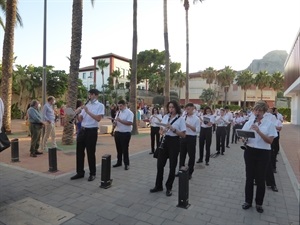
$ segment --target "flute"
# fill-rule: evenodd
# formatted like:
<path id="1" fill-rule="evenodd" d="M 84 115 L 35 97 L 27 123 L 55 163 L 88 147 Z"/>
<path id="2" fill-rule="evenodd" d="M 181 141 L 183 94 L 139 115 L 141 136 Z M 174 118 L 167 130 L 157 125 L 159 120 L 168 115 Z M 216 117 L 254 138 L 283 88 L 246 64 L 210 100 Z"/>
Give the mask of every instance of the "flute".
<path id="1" fill-rule="evenodd" d="M 82 112 L 80 111 L 78 112 L 74 115 L 74 117 L 68 122 L 71 124 L 73 124 L 75 119 L 76 119 L 76 117 Z M 90 100 L 89 98 L 85 103 L 84 106 L 88 104 Z"/>

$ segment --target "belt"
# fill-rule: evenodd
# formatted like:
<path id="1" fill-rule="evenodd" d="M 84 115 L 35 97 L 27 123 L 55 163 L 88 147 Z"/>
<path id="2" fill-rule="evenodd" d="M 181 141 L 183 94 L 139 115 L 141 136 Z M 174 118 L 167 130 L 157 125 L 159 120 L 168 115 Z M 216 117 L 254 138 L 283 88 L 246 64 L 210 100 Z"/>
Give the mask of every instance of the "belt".
<path id="1" fill-rule="evenodd" d="M 130 132 L 125 132 L 115 131 L 115 133 L 122 133 L 120 134 L 124 133 L 122 134 L 132 133 Z"/>
<path id="2" fill-rule="evenodd" d="M 169 138 L 173 138 L 176 139 L 174 138 L 179 139 L 179 136 L 173 136 L 167 135 L 164 137 Z"/>
<path id="3" fill-rule="evenodd" d="M 197 137 L 197 135 L 186 135 L 186 137 Z"/>
<path id="4" fill-rule="evenodd" d="M 44 123 L 37 123 L 29 122 L 32 124 L 38 125 L 42 125 Z"/>
<path id="5" fill-rule="evenodd" d="M 99 128 L 95 127 L 90 128 L 82 127 L 79 129 L 86 130 L 95 130 L 96 129 L 97 130 Z"/>

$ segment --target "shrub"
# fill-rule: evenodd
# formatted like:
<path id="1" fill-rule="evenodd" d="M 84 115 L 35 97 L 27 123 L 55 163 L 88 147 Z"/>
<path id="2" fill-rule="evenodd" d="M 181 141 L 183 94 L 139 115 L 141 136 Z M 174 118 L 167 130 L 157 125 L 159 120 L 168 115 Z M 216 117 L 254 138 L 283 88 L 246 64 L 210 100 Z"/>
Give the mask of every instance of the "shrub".
<path id="1" fill-rule="evenodd" d="M 282 114 L 285 120 L 289 122 L 291 121 L 291 109 L 289 108 L 278 108 L 278 112 Z"/>

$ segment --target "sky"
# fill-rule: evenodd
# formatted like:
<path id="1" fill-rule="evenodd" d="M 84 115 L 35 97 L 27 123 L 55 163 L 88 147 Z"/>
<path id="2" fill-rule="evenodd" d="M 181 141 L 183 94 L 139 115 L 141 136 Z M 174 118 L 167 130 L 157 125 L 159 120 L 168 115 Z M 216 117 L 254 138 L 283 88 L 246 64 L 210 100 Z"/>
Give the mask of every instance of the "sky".
<path id="1" fill-rule="evenodd" d="M 190 0 L 189 21 L 189 36 L 190 56 L 189 72 L 196 72 L 211 67 L 219 69 L 229 66 L 236 70 L 246 69 L 254 59 L 261 59 L 264 55 L 273 50 L 284 50 L 290 52 L 300 28 L 300 0 L 207 0 L 193 4 L 193 0 Z M 131 59 L 132 55 L 132 36 L 133 0 L 95 0 L 94 8 L 89 0 L 83 0 L 83 30 L 80 68 L 93 65 L 92 57 L 112 53 Z M 31 64 L 37 66 L 43 66 L 43 38 L 44 0 L 19 0 L 18 9 L 23 21 L 24 26 L 16 28 L 15 33 L 14 54 L 17 58 L 16 63 L 23 66 Z M 47 65 L 52 65 L 55 69 L 69 71 L 69 60 L 71 45 L 72 0 L 47 0 Z M 138 0 L 138 52 L 153 49 L 164 50 L 163 24 L 163 0 Z M 186 71 L 186 41 L 185 12 L 182 0 L 168 0 L 168 23 L 170 56 L 173 62 L 180 62 L 182 66 L 182 71 Z M 0 43 L 3 43 L 3 30 L 0 30 Z M 6 17 L 0 14 L 2 18 Z"/>

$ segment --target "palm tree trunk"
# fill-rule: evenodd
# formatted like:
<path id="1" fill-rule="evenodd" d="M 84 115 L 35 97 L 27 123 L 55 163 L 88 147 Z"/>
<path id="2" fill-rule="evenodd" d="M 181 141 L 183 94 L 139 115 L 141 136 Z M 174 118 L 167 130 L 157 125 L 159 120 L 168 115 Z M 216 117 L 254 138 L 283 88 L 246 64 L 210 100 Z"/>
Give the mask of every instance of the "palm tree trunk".
<path id="1" fill-rule="evenodd" d="M 261 101 L 263 98 L 263 89 L 261 89 Z"/>
<path id="2" fill-rule="evenodd" d="M 185 103 L 186 105 L 189 101 L 189 28 L 188 21 L 189 23 L 188 16 L 188 7 L 186 10 L 186 82 L 185 99 Z"/>
<path id="3" fill-rule="evenodd" d="M 244 89 L 244 97 L 243 110 L 247 109 L 246 108 L 246 91 L 248 90 Z"/>
<path id="4" fill-rule="evenodd" d="M 105 102 L 104 88 L 104 73 L 103 68 L 101 72 L 102 76 L 102 102 L 105 106 L 104 100 Z"/>
<path id="5" fill-rule="evenodd" d="M 132 73 L 130 83 L 130 95 L 131 111 L 134 113 L 133 126 L 132 134 L 138 134 L 137 121 L 136 115 L 137 113 L 137 104 L 136 100 L 137 94 L 136 88 L 137 82 L 136 84 L 137 78 L 137 31 L 137 0 L 133 0 L 133 33 L 132 62 Z"/>
<path id="6" fill-rule="evenodd" d="M 4 39 L 3 44 L 2 67 L 2 80 L 1 85 L 3 104 L 4 102 L 4 108 L 3 125 L 7 133 L 11 133 L 11 110 L 12 88 L 12 80 L 13 66 L 14 56 L 13 58 L 14 50 L 14 30 L 16 22 L 17 8 L 17 0 L 6 0 L 6 21 Z"/>
<path id="7" fill-rule="evenodd" d="M 166 103 L 170 101 L 170 64 L 169 49 L 168 30 L 167 10 L 167 0 L 164 0 L 164 36 L 165 54 L 165 78 L 164 97 L 164 104 L 168 104 Z"/>
<path id="8" fill-rule="evenodd" d="M 70 74 L 68 80 L 67 106 L 68 107 L 75 108 L 77 99 L 78 81 L 78 76 L 80 61 L 81 50 L 82 30 L 82 22 L 83 4 L 83 0 L 73 0 L 72 24 L 71 50 L 70 63 Z M 71 120 L 71 116 L 66 115 L 66 121 L 64 126 L 62 140 L 62 144 L 69 145 L 73 144 L 73 139 L 74 125 L 67 122 Z"/>

